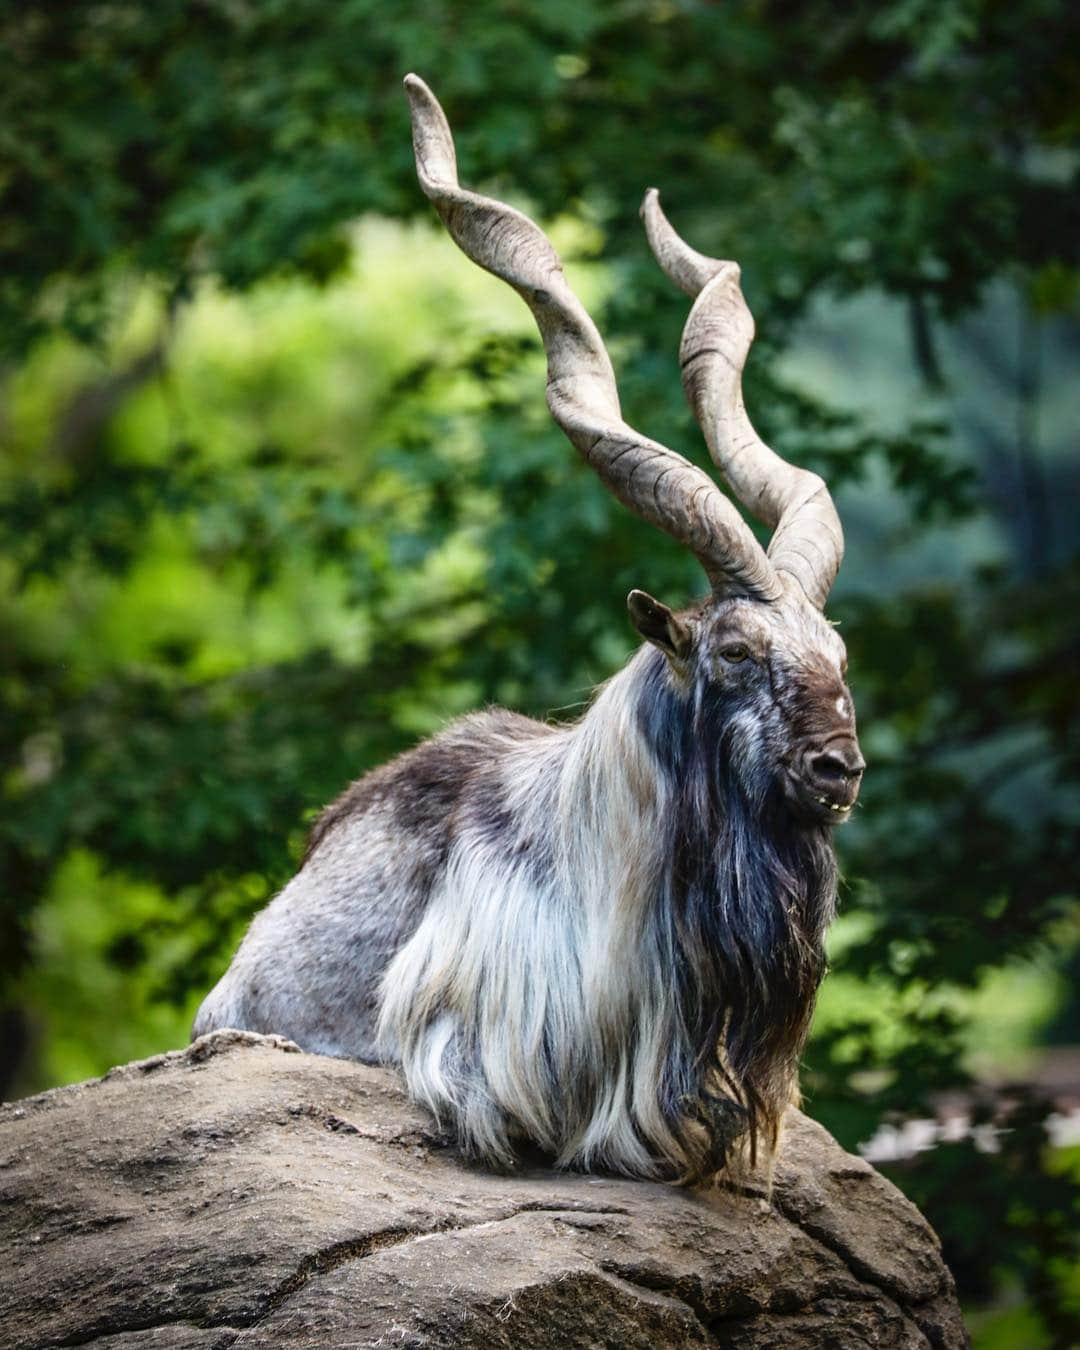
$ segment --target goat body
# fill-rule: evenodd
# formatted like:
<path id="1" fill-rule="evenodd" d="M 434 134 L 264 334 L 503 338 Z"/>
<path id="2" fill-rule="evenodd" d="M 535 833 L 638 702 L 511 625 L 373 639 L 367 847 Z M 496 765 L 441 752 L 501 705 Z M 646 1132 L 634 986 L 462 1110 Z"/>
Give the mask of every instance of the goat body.
<path id="1" fill-rule="evenodd" d="M 679 691 L 659 650 L 645 646 L 574 725 L 554 728 L 499 709 L 473 715 L 354 784 L 319 820 L 302 870 L 255 921 L 231 968 L 200 1009 L 194 1034 L 226 1025 L 286 1034 L 312 1052 L 400 1062 L 412 1094 L 455 1130 L 466 1147 L 494 1164 L 511 1165 L 515 1136 L 526 1136 L 565 1166 L 600 1167 L 639 1176 L 695 1177 L 715 1169 L 744 1109 L 751 1129 L 771 1133 L 794 1088 L 798 1057 L 823 969 L 822 938 L 835 901 L 834 865 L 825 825 L 795 823 L 773 783 L 751 784 L 730 762 L 738 737 L 721 699 L 707 687 Z M 732 1103 L 726 1129 L 716 1113 Z"/>

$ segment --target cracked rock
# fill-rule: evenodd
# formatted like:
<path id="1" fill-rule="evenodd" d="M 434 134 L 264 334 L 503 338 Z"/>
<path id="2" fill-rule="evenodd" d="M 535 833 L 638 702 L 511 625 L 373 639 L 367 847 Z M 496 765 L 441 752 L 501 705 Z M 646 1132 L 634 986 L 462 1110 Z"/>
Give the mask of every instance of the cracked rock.
<path id="1" fill-rule="evenodd" d="M 535 1169 L 500 1177 L 461 1160 L 388 1070 L 304 1054 L 283 1038 L 218 1031 L 179 1051 L 113 1070 L 102 1078 L 0 1109 L 0 1341 L 11 1350 L 93 1346 L 101 1350 L 249 1350 L 254 1347 L 583 1347 L 721 1346 L 746 1348 L 964 1347 L 968 1341 L 934 1232 L 894 1187 L 801 1114 L 791 1110 L 771 1190 L 697 1190 Z"/>

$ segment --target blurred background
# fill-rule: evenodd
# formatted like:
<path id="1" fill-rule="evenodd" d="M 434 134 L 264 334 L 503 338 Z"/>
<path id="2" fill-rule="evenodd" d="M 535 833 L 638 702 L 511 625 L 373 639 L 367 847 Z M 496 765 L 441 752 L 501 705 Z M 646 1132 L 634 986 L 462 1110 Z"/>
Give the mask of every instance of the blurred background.
<path id="1" fill-rule="evenodd" d="M 495 700 L 538 716 L 570 717 L 633 648 L 624 595 L 640 584 L 674 605 L 701 589 L 695 562 L 607 496 L 546 417 L 540 347 L 521 301 L 457 254 L 416 186 L 401 75 L 413 68 L 430 81 L 456 126 L 462 175 L 543 220 L 612 346 L 629 421 L 702 463 L 702 445 L 680 393 L 676 348 L 687 306 L 651 262 L 636 213 L 644 187 L 657 184 L 676 227 L 702 252 L 738 258 L 759 331 L 745 391 L 758 429 L 783 455 L 825 473 L 836 494 L 850 544 L 829 613 L 843 624 L 869 769 L 859 817 L 838 836 L 846 884 L 804 1079 L 808 1109 L 852 1149 L 862 1147 L 924 1209 L 941 1234 L 979 1347 L 1065 1347 L 1080 1342 L 1080 922 L 1075 869 L 1080 821 L 1080 570 L 1077 358 L 1080 354 L 1079 9 L 1049 0 L 912 0 L 840 6 L 815 0 L 529 0 L 391 4 L 386 0 L 111 0 L 52 4 L 0 13 L 0 976 L 3 1001 L 0 1094 L 13 1098 L 184 1043 L 196 1003 L 221 972 L 252 914 L 295 869 L 312 816 L 351 779 L 465 711 Z"/>

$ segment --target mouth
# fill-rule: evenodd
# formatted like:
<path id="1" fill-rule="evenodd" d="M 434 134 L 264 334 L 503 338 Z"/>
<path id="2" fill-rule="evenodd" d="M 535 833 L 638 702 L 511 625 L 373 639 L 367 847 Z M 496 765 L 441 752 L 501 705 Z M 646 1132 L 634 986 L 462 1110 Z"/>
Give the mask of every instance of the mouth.
<path id="1" fill-rule="evenodd" d="M 842 818 L 846 818 L 850 813 L 853 808 L 854 803 L 842 803 L 831 800 L 824 796 L 819 796 L 815 798 L 815 802 L 835 814 Z"/>
<path id="2" fill-rule="evenodd" d="M 785 775 L 785 784 L 788 798 L 798 814 L 819 823 L 834 825 L 843 823 L 850 819 L 857 797 L 857 789 L 852 792 L 837 791 L 825 792 L 818 784 L 811 785 L 793 774 Z"/>

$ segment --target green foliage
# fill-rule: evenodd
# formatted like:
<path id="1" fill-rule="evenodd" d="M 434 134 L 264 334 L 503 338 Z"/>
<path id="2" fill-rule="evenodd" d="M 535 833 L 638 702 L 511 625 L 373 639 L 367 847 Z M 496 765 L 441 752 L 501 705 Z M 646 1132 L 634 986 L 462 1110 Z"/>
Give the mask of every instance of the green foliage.
<path id="1" fill-rule="evenodd" d="M 1080 233 L 1068 146 L 1075 129 L 1075 12 L 1050 0 L 1002 6 L 975 0 L 859 6 L 840 15 L 820 0 L 782 6 L 676 4 L 661 0 L 432 4 L 413 14 L 375 0 L 262 0 L 257 4 L 61 0 L 48 6 L 11 6 L 2 22 L 3 176 L 0 180 L 0 333 L 17 348 L 61 319 L 83 334 L 100 331 L 118 266 L 150 272 L 181 296 L 202 273 L 245 288 L 272 273 L 299 272 L 322 282 L 346 262 L 342 222 L 364 210 L 407 215 L 417 211 L 400 77 L 410 67 L 430 76 L 461 124 L 460 150 L 475 179 L 509 178 L 549 216 L 580 195 L 619 219 L 611 247 L 623 247 L 641 191 L 642 167 L 626 145 L 642 146 L 672 205 L 706 246 L 737 237 L 747 264 L 784 257 L 769 274 L 775 302 L 797 309 L 817 284 L 851 291 L 873 283 L 957 313 L 1008 260 L 1036 269 L 1073 267 Z"/>
<path id="2" fill-rule="evenodd" d="M 31 1043 L 0 1070 L 26 1091 L 174 1044 L 252 914 L 297 863 L 308 818 L 352 777 L 485 700 L 567 717 L 630 650 L 624 594 L 638 584 L 676 603 L 701 585 L 693 561 L 617 507 L 548 422 L 541 395 L 543 362 L 525 310 L 434 231 L 414 180 L 400 75 L 412 67 L 430 79 L 452 115 L 466 180 L 525 195 L 568 255 L 571 277 L 612 337 L 628 419 L 701 462 L 700 438 L 678 390 L 676 350 L 685 308 L 646 256 L 635 209 L 651 178 L 680 229 L 706 252 L 738 252 L 760 333 L 746 395 L 762 433 L 783 455 L 821 469 L 841 496 L 850 554 L 830 613 L 844 624 L 870 768 L 860 817 L 840 838 L 848 886 L 806 1077 L 810 1108 L 850 1145 L 1007 1071 L 1050 1014 L 1058 1040 L 1080 1038 L 1075 986 L 1080 743 L 1072 710 L 1079 673 L 1075 478 L 1051 455 L 1076 412 L 1051 397 L 1051 353 L 1074 353 L 1078 271 L 1075 11 L 1049 0 L 900 2 L 868 6 L 649 3 L 439 4 L 415 14 L 371 0 L 11 6 L 0 17 L 0 340 L 4 345 L 0 595 L 0 968 L 11 1026 Z M 1030 1303 L 995 1323 L 1049 1346 L 1075 1340 L 1076 1179 L 1045 1142 L 1047 1102 L 1016 1092 L 996 1152 L 949 1144 L 895 1170 L 938 1227 L 967 1298 L 1022 1287 Z M 887 299 L 847 343 L 821 339 L 820 315 L 870 291 Z M 987 1044 L 986 1000 L 1000 989 L 1034 1011 L 1011 1022 L 1014 1044 Z M 910 347 L 857 380 L 873 338 L 901 327 Z M 1020 307 L 1020 361 L 1007 356 L 1002 286 Z M 961 396 L 967 383 L 1011 422 L 988 428 Z"/>

